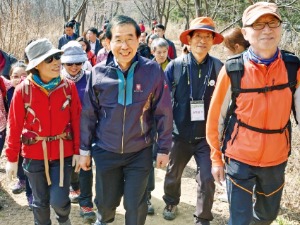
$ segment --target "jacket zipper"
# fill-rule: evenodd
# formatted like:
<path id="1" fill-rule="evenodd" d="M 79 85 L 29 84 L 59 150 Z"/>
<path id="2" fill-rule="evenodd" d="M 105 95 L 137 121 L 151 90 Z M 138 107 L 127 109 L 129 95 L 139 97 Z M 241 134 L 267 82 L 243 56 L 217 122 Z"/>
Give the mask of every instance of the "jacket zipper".
<path id="1" fill-rule="evenodd" d="M 267 92 L 263 95 L 265 95 L 266 103 L 266 110 L 265 117 L 263 123 L 263 129 L 266 129 L 266 122 L 268 118 L 268 92 Z M 265 146 L 266 138 L 266 134 L 262 134 L 263 138 L 262 139 L 262 149 L 261 153 L 262 152 L 259 158 L 259 162 L 258 160 L 259 165 L 260 165 L 262 157 L 263 157 Z M 273 83 L 274 85 L 274 80 Z"/>
<path id="2" fill-rule="evenodd" d="M 122 147 L 121 152 L 123 155 L 124 151 L 124 138 L 125 124 L 126 108 L 126 87 L 127 83 L 126 85 L 126 80 L 124 76 L 124 105 L 123 120 L 123 124 L 122 139 Z"/>

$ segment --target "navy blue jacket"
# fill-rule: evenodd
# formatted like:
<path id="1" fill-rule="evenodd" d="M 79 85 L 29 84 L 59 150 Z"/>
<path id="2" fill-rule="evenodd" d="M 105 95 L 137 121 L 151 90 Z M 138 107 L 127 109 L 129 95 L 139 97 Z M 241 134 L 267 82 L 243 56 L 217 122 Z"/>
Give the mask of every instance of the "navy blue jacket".
<path id="1" fill-rule="evenodd" d="M 158 136 L 157 142 L 158 146 L 158 152 L 167 154 L 171 148 L 172 138 L 172 110 L 170 93 L 162 70 L 157 63 L 143 57 L 136 55 L 135 59 L 125 76 L 122 72 L 115 64 L 113 55 L 110 51 L 106 64 L 102 63 L 98 64 L 93 68 L 91 78 L 85 92 L 81 116 L 81 142 L 80 151 L 87 151 L 91 150 L 92 139 L 95 137 L 95 142 L 97 146 L 105 150 L 121 154 L 126 153 L 137 152 L 153 144 L 154 139 L 153 135 L 154 123 L 156 123 Z"/>
<path id="2" fill-rule="evenodd" d="M 180 139 L 188 143 L 198 143 L 201 139 L 206 137 L 206 120 L 210 102 L 215 86 L 218 74 L 223 64 L 220 60 L 209 55 L 204 60 L 202 63 L 198 64 L 191 52 L 187 56 L 179 57 L 168 64 L 165 70 L 169 86 L 172 91 L 173 113 L 174 121 L 173 126 L 173 132 L 174 138 Z M 205 121 L 191 121 L 190 106 L 191 99 L 196 100 L 204 100 Z M 175 63 L 182 63 L 184 59 L 186 66 L 182 67 L 182 71 L 180 71 L 180 76 L 176 80 L 174 77 L 174 71 Z M 191 94 L 191 84 L 192 86 L 192 97 Z"/>
<path id="3" fill-rule="evenodd" d="M 72 37 L 69 39 L 68 39 L 66 34 L 65 34 L 60 37 L 58 43 L 59 41 L 58 45 L 58 49 L 61 49 L 63 45 L 67 44 L 68 42 L 72 40 L 76 40 L 78 37 L 79 36 L 75 33 L 73 33 Z"/>

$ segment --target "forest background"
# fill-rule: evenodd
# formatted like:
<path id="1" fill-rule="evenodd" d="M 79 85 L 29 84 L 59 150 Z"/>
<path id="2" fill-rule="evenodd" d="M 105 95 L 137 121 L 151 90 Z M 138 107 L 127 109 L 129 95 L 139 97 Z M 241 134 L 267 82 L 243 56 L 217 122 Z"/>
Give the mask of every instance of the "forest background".
<path id="1" fill-rule="evenodd" d="M 180 43 L 178 39 L 180 32 L 188 28 L 189 22 L 194 18 L 200 16 L 209 16 L 213 18 L 217 26 L 217 31 L 223 33 L 232 27 L 241 26 L 241 19 L 244 9 L 257 1 L 249 0 L 104 0 L 0 0 L 0 48 L 7 52 L 11 53 L 21 59 L 24 53 L 24 49 L 28 41 L 34 38 L 47 37 L 57 46 L 59 36 L 63 34 L 63 27 L 66 22 L 74 19 L 80 23 L 80 34 L 90 27 L 96 27 L 99 31 L 102 27 L 105 20 L 111 20 L 112 17 L 119 14 L 129 15 L 138 22 L 144 20 L 147 32 L 151 31 L 152 20 L 155 19 L 166 27 L 166 37 L 174 41 L 178 50 L 176 54 L 180 54 Z M 286 173 L 286 184 L 281 208 L 283 216 L 279 217 L 278 224 L 291 224 L 291 220 L 295 224 L 300 224 L 300 152 L 300 133 L 294 121 L 294 127 L 292 143 L 293 147 Z M 268 2 L 274 2 L 278 4 L 283 18 L 283 32 L 280 47 L 295 53 L 296 55 L 300 56 L 300 0 L 277 0 Z M 213 54 L 224 60 L 228 57 L 223 54 L 223 47 L 221 45 L 213 48 Z"/>

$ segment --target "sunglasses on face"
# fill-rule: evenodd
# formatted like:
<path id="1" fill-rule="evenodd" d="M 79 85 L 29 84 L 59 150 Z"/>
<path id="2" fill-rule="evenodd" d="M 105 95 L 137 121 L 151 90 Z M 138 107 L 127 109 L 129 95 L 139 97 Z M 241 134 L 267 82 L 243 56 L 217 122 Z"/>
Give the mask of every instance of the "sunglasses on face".
<path id="1" fill-rule="evenodd" d="M 79 66 L 80 66 L 84 63 L 80 62 L 78 63 L 65 63 L 65 65 L 70 67 L 74 65 Z"/>
<path id="2" fill-rule="evenodd" d="M 53 59 L 58 60 L 62 59 L 61 58 L 61 53 L 57 53 L 48 57 L 43 61 L 48 64 L 49 64 L 53 62 Z"/>

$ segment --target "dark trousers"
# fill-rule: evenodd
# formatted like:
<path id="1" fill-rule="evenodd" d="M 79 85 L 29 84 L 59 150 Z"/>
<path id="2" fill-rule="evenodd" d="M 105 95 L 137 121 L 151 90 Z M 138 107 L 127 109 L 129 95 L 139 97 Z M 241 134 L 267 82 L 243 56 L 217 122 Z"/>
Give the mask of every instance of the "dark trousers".
<path id="1" fill-rule="evenodd" d="M 0 156 L 1 156 L 5 141 L 6 135 L 6 129 L 4 129 L 4 130 L 0 132 Z"/>
<path id="2" fill-rule="evenodd" d="M 254 167 L 232 159 L 230 160 L 227 159 L 226 168 L 226 179 L 230 213 L 229 225 L 247 225 L 251 224 L 268 225 L 272 223 L 276 218 L 279 211 L 284 182 L 284 175 L 286 164 L 286 162 L 277 166 L 267 167 Z"/>
<path id="3" fill-rule="evenodd" d="M 153 167 L 151 169 L 148 180 L 147 187 L 147 197 L 150 201 L 151 197 L 151 193 L 155 188 L 155 170 L 154 170 L 156 162 L 158 146 L 157 143 L 154 143 L 152 149 L 152 153 Z"/>
<path id="4" fill-rule="evenodd" d="M 56 217 L 59 223 L 63 223 L 67 221 L 69 217 L 71 206 L 69 198 L 69 192 L 70 180 L 72 169 L 72 157 L 68 157 L 64 159 L 64 186 L 59 188 L 59 160 L 49 161 L 49 171 L 50 177 L 52 184 L 48 186 L 45 174 L 45 168 L 43 160 L 36 160 L 28 159 L 24 158 L 23 166 L 25 173 L 29 180 L 30 185 L 32 189 L 33 197 L 33 203 L 34 225 L 51 225 L 50 214 L 50 204 L 56 213 Z"/>
<path id="5" fill-rule="evenodd" d="M 79 173 L 75 173 L 74 169 L 73 167 L 71 178 L 71 182 L 70 189 L 74 190 L 75 191 L 80 190 L 80 194 L 78 198 L 79 205 L 82 207 L 88 207 L 92 208 L 93 207 L 92 198 L 93 192 L 92 194 L 93 180 L 93 171 L 92 169 L 87 171 L 82 170 L 81 169 Z M 90 165 L 92 168 L 92 161 L 91 159 Z M 92 148 L 96 147 L 95 146 L 94 144 Z"/>
<path id="6" fill-rule="evenodd" d="M 92 208 L 93 207 L 92 198 L 93 176 L 93 171 L 92 169 L 87 171 L 85 171 L 81 169 L 79 173 L 79 180 L 80 194 L 78 198 L 79 204 L 82 207 L 88 207 Z M 92 167 L 92 159 L 91 162 L 90 166 Z"/>
<path id="7" fill-rule="evenodd" d="M 197 171 L 196 180 L 198 184 L 197 191 L 197 197 L 196 210 L 194 216 L 200 219 L 210 220 L 214 219 L 213 218 L 211 210 L 212 208 L 215 190 L 215 186 L 213 177 L 211 173 L 210 146 L 209 148 L 205 138 L 196 144 L 191 144 L 184 142 L 180 140 L 174 139 L 173 147 L 172 147 L 170 155 L 170 160 L 167 169 L 164 185 L 164 193 L 163 199 L 167 205 L 178 205 L 180 201 L 181 191 L 181 179 L 183 170 L 193 155 L 197 164 Z"/>
<path id="8" fill-rule="evenodd" d="M 24 159 L 20 154 L 19 156 L 18 167 L 17 176 L 20 181 L 25 181 L 26 187 L 26 196 L 28 197 L 32 195 L 32 191 L 27 177 L 24 172 L 24 170 L 22 166 L 23 162 L 23 158 Z"/>
<path id="9" fill-rule="evenodd" d="M 148 178 L 152 164 L 152 148 L 148 147 L 138 152 L 120 154 L 114 153 L 101 149 L 94 149 L 93 156 L 96 167 L 96 194 L 95 201 L 98 211 L 97 216 L 99 220 L 95 223 L 99 225 L 99 221 L 108 223 L 114 221 L 116 209 L 119 205 L 123 195 L 124 207 L 126 211 L 125 216 L 125 225 L 141 225 L 145 224 L 147 214 L 146 189 Z"/>

